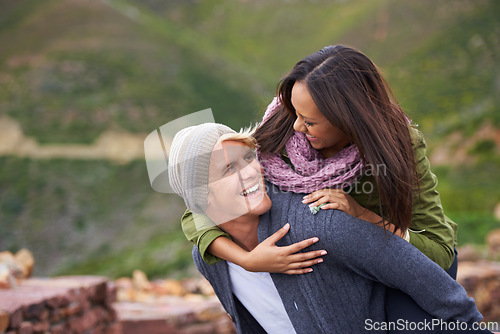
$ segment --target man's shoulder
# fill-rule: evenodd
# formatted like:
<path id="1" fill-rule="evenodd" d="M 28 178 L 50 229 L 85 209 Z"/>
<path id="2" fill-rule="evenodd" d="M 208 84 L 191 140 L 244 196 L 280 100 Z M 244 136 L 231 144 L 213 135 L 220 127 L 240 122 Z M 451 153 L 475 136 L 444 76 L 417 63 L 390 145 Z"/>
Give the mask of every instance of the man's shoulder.
<path id="1" fill-rule="evenodd" d="M 267 236 L 271 234 L 287 222 L 296 222 L 295 229 L 306 231 L 317 230 L 321 230 L 323 225 L 329 230 L 332 228 L 344 231 L 359 228 L 364 223 L 369 224 L 339 210 L 320 210 L 314 215 L 307 204 L 302 203 L 304 194 L 295 193 L 283 191 L 274 185 L 267 183 L 267 190 L 272 202 L 271 210 L 261 216 L 261 223 L 265 224 L 267 228 L 259 227 L 263 230 L 266 230 Z M 264 235 L 259 235 L 259 237 L 264 237 Z"/>
<path id="2" fill-rule="evenodd" d="M 295 193 L 293 192 L 280 190 L 277 186 L 266 180 L 266 186 L 267 192 L 272 202 L 272 210 L 274 214 L 279 214 L 277 213 L 285 214 L 299 218 L 307 219 L 308 221 L 317 220 L 322 220 L 326 219 L 329 220 L 333 219 L 341 221 L 347 221 L 355 218 L 338 210 L 320 210 L 317 214 L 313 214 L 309 208 L 308 204 L 301 203 L 305 194 L 301 193 Z"/>
<path id="3" fill-rule="evenodd" d="M 203 259 L 197 247 L 193 245 L 192 253 L 192 257 L 195 264 L 197 268 L 203 276 L 209 280 L 214 279 L 220 278 L 226 271 L 222 269 L 227 265 L 226 261 L 220 261 L 214 264 L 207 264 Z"/>
<path id="4" fill-rule="evenodd" d="M 200 267 L 198 266 L 205 262 L 203 262 L 201 254 L 196 246 L 193 246 L 192 250 L 192 254 L 193 260 L 196 266 L 198 267 Z"/>
<path id="5" fill-rule="evenodd" d="M 273 204 L 276 202 L 288 201 L 292 199 L 291 198 L 295 196 L 299 196 L 299 194 L 288 191 L 281 190 L 279 187 L 270 182 L 266 180 L 265 185 L 267 193 Z M 300 195 L 304 197 L 304 194 Z"/>

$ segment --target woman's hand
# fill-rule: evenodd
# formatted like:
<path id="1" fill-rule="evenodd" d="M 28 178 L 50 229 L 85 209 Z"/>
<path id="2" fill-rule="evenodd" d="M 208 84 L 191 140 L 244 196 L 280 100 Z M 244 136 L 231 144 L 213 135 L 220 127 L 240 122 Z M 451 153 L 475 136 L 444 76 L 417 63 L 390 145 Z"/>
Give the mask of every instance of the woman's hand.
<path id="1" fill-rule="evenodd" d="M 322 204 L 326 204 L 320 208 L 323 209 L 337 209 L 349 214 L 355 217 L 359 218 L 369 211 L 363 207 L 356 202 L 350 195 L 346 193 L 341 189 L 322 189 L 314 192 L 304 197 L 302 202 L 306 204 L 309 203 L 310 207 L 318 206 Z"/>
<path id="2" fill-rule="evenodd" d="M 242 263 L 242 267 L 248 271 L 293 274 L 301 274 L 314 271 L 310 266 L 323 262 L 322 256 L 328 253 L 324 250 L 311 251 L 306 253 L 296 253 L 301 250 L 317 242 L 319 238 L 312 238 L 304 240 L 288 246 L 276 246 L 276 242 L 283 238 L 290 229 L 288 222 L 285 226 L 266 239 L 251 251 L 247 253 L 246 257 Z"/>
<path id="3" fill-rule="evenodd" d="M 392 224 L 386 221 L 381 217 L 375 213 L 363 207 L 354 200 L 351 196 L 340 189 L 321 189 L 303 197 L 303 203 L 312 203 L 308 206 L 318 206 L 324 203 L 327 203 L 320 209 L 338 209 L 355 217 L 366 221 L 384 228 L 393 233 L 396 227 Z M 398 230 L 395 234 L 404 239 L 405 231 Z"/>

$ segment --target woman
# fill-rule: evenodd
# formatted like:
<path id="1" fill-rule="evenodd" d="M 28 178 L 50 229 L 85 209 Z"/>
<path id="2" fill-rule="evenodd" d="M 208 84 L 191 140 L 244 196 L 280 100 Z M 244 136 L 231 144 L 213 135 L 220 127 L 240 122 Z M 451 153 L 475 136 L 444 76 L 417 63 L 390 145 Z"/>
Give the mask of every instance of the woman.
<path id="1" fill-rule="evenodd" d="M 283 78 L 278 87 L 277 98 L 268 108 L 263 120 L 256 132 L 259 159 L 267 179 L 282 190 L 306 194 L 303 203 L 323 209 L 339 209 L 353 216 L 381 226 L 411 243 L 455 278 L 456 274 L 456 259 L 455 255 L 456 225 L 444 215 L 436 188 L 437 180 L 431 171 L 422 134 L 414 127 L 396 102 L 389 88 L 372 61 L 358 50 L 342 46 L 329 46 L 299 61 L 288 75 Z M 198 231 L 194 229 L 188 211 L 183 219 L 183 228 L 189 240 L 194 241 L 206 262 L 211 264 L 221 258 L 238 264 L 250 271 L 282 272 L 292 274 L 310 272 L 310 266 L 323 260 L 312 258 L 313 254 L 301 255 L 285 252 L 273 244 L 265 243 L 251 252 L 245 251 L 232 242 L 225 233 L 215 227 Z M 411 319 L 425 316 L 412 300 L 396 290 L 389 290 L 386 305 L 389 320 L 401 318 Z"/>
<path id="2" fill-rule="evenodd" d="M 391 97 L 391 91 L 370 59 L 357 50 L 342 46 L 329 46 L 298 62 L 290 73 L 278 85 L 278 98 L 269 105 L 263 120 L 255 134 L 258 145 L 259 160 L 268 179 L 283 190 L 311 194 L 303 201 L 315 206 L 327 203 L 321 209 L 339 209 L 354 216 L 380 225 L 406 239 L 454 277 L 456 276 L 455 242 L 457 226 L 444 215 L 436 189 L 437 181 L 431 171 L 422 134 L 411 125 L 408 118 Z M 213 263 L 218 257 L 235 262 L 250 270 L 271 272 L 304 273 L 311 268 L 297 269 L 305 265 L 289 254 L 279 254 L 279 250 L 271 247 L 249 254 L 231 245 L 225 234 L 216 228 L 198 231 L 188 222 L 189 211 L 183 221 L 183 227 L 189 240 L 195 242 L 207 263 Z M 262 254 L 272 254 L 276 256 L 266 257 Z"/>

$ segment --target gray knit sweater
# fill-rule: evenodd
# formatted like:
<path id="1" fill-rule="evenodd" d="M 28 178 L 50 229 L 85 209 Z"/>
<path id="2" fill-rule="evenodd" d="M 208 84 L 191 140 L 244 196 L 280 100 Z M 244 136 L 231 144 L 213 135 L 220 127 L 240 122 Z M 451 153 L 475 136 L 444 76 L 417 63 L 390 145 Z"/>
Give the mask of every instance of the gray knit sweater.
<path id="1" fill-rule="evenodd" d="M 298 333 L 367 333 L 367 324 L 385 321 L 384 307 L 385 285 L 399 289 L 412 297 L 425 311 L 439 319 L 469 322 L 479 321 L 483 318 L 478 311 L 472 298 L 468 298 L 465 290 L 443 270 L 409 243 L 368 222 L 357 219 L 338 210 L 321 210 L 317 215 L 312 215 L 307 205 L 301 203 L 303 195 L 282 192 L 267 182 L 268 192 L 273 204 L 271 210 L 260 218 L 258 234 L 260 242 L 289 222 L 291 226 L 290 231 L 277 245 L 282 246 L 317 236 L 320 240 L 309 249 L 324 249 L 329 253 L 324 257 L 324 263 L 315 266 L 312 273 L 300 275 L 271 274 L 273 280 L 292 323 Z M 231 292 L 231 285 L 226 261 L 207 266 L 195 247 L 192 256 L 200 272 L 209 280 L 227 312 L 233 317 L 238 333 L 265 333 Z"/>

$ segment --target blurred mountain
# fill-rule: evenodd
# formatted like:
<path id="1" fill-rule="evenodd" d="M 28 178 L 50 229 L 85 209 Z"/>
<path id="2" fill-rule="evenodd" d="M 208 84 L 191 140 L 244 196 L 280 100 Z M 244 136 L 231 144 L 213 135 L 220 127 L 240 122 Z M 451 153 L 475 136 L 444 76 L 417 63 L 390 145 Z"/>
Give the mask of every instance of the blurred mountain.
<path id="1" fill-rule="evenodd" d="M 106 129 L 116 127 L 135 132 L 147 132 L 181 115 L 210 107 L 232 125 L 237 126 L 238 114 L 251 114 L 257 107 L 255 101 L 261 85 L 246 73 L 196 43 L 197 35 L 192 42 L 177 32 L 178 27 L 148 11 L 143 14 L 127 4 L 98 1 L 22 1 L 2 1 L 0 5 L 4 16 L 0 25 L 1 64 L 0 103 L 2 111 L 21 122 L 24 132 L 44 142 L 90 142 Z M 229 72 L 234 78 L 228 80 Z"/>
<path id="2" fill-rule="evenodd" d="M 43 145 L 91 144 L 107 131 L 144 134 L 182 115 L 212 107 L 216 121 L 239 128 L 259 119 L 273 95 L 278 81 L 297 61 L 329 44 L 346 44 L 360 49 L 380 66 L 404 109 L 425 133 L 436 162 L 444 166 L 437 168 L 444 205 L 462 223 L 466 232 L 480 222 L 485 231 L 496 223 L 491 212 L 500 199 L 500 136 L 497 130 L 500 126 L 500 2 L 493 0 L 353 0 L 349 1 L 315 0 L 44 0 L 0 0 L 0 121 L 3 115 L 19 123 L 24 134 Z M 129 274 L 130 269 L 142 265 L 148 273 L 158 276 L 190 265 L 189 244 L 183 239 L 178 221 L 184 207 L 178 197 L 155 194 L 149 186 L 144 162 L 140 160 L 119 164 L 107 160 L 36 159 L 0 156 L 0 249 L 30 248 L 39 259 L 36 269 L 39 274 L 78 272 L 101 273 L 112 276 Z M 463 241 L 485 240 L 483 234 L 469 238 L 465 235 Z"/>
<path id="3" fill-rule="evenodd" d="M 353 1 L 262 1 L 204 1 L 109 0 L 105 1 L 51 0 L 47 1 L 25 0 L 13 1 L 1 0 L 0 25 L 0 111 L 20 121 L 26 133 L 44 142 L 90 142 L 108 127 L 120 127 L 133 132 L 145 132 L 181 115 L 211 107 L 220 121 L 238 127 L 258 118 L 256 114 L 263 109 L 271 96 L 280 77 L 290 69 L 296 61 L 328 44 L 346 44 L 359 48 L 374 60 L 385 72 L 398 98 L 410 115 L 428 131 L 440 133 L 461 127 L 473 127 L 487 119 L 499 122 L 496 110 L 500 88 L 499 59 L 500 6 L 497 1 L 468 1 L 464 0 L 432 1 L 361 0 Z"/>

